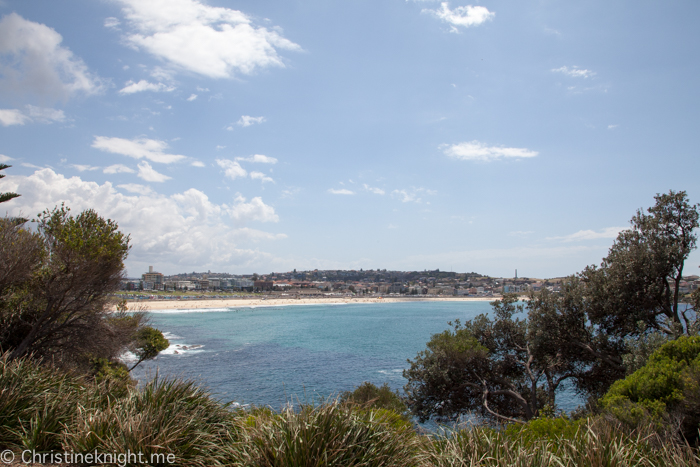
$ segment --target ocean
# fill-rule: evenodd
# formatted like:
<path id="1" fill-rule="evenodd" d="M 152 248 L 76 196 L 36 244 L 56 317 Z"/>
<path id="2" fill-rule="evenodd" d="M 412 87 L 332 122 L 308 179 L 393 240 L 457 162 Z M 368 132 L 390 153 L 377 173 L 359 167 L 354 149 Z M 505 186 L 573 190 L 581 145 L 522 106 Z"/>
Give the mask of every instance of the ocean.
<path id="1" fill-rule="evenodd" d="M 155 376 L 193 379 L 204 385 L 221 400 L 242 405 L 269 406 L 277 410 L 288 404 L 319 402 L 353 389 L 365 381 L 380 385 L 385 383 L 401 392 L 405 382 L 402 372 L 433 335 L 448 328 L 448 322 L 457 319 L 464 321 L 491 310 L 489 302 L 483 301 L 459 302 L 414 302 L 241 307 L 201 310 L 157 310 L 150 313 L 151 324 L 162 331 L 172 344 L 154 360 L 141 363 L 131 374 L 142 382 Z M 573 410 L 580 402 L 571 392 L 557 396 L 560 409 Z"/>

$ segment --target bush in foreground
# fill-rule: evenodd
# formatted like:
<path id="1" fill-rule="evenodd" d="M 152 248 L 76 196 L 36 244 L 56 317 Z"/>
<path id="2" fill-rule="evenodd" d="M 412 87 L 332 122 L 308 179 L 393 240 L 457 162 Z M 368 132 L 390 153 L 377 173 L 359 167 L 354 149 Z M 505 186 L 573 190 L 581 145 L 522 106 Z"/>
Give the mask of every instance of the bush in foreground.
<path id="1" fill-rule="evenodd" d="M 670 442 L 648 428 L 631 430 L 620 423 L 601 418 L 574 421 L 566 419 L 537 419 L 523 425 L 500 430 L 484 427 L 456 431 L 447 435 L 420 435 L 396 413 L 384 408 L 376 409 L 334 402 L 278 412 L 266 408 L 235 412 L 190 381 L 155 380 L 138 390 L 129 386 L 125 395 L 105 384 L 98 384 L 44 367 L 30 359 L 0 359 L 0 450 L 70 451 L 84 454 L 92 452 L 139 452 L 148 460 L 151 454 L 172 454 L 175 462 L 134 463 L 126 465 L 213 466 L 411 466 L 422 467 L 437 466 L 650 466 L 673 465 L 700 466 L 694 450 L 682 444 Z"/>
<path id="2" fill-rule="evenodd" d="M 392 391 L 388 384 L 386 383 L 379 387 L 370 382 L 365 381 L 353 391 L 347 391 L 340 394 L 340 402 L 369 407 L 374 408 L 381 408 L 394 411 L 399 414 L 403 414 L 408 412 L 408 408 L 398 393 L 398 391 Z"/>
<path id="3" fill-rule="evenodd" d="M 683 336 L 665 344 L 652 354 L 646 365 L 625 378 L 616 382 L 601 401 L 601 406 L 629 427 L 653 424 L 659 429 L 673 429 L 673 423 L 683 437 L 693 442 L 697 442 L 700 422 L 700 336 Z"/>

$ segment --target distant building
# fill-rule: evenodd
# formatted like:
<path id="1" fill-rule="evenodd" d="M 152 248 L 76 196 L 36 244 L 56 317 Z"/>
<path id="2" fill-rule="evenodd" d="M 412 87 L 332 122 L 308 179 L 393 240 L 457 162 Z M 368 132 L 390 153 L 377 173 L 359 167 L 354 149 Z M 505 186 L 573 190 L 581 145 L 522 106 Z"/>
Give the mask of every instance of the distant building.
<path id="1" fill-rule="evenodd" d="M 272 290 L 274 283 L 273 281 L 257 280 L 258 281 L 254 281 L 254 288 L 261 291 L 264 290 Z"/>
<path id="2" fill-rule="evenodd" d="M 231 282 L 231 286 L 235 289 L 244 290 L 252 290 L 254 286 L 254 281 L 244 278 L 236 278 L 238 279 L 233 279 L 229 282 Z"/>
<path id="3" fill-rule="evenodd" d="M 149 272 L 142 274 L 142 281 L 144 290 L 163 290 L 164 281 L 164 277 L 162 273 L 156 272 L 153 270 L 153 266 L 149 266 Z"/>

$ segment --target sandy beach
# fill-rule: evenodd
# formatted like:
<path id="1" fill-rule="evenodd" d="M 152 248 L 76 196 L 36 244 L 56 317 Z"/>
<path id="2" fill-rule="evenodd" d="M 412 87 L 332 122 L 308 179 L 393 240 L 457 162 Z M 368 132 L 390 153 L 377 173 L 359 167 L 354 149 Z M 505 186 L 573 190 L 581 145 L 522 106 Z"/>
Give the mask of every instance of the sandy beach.
<path id="1" fill-rule="evenodd" d="M 433 301 L 493 301 L 498 297 L 433 297 L 419 298 L 397 297 L 361 297 L 335 297 L 321 298 L 315 297 L 313 298 L 269 298 L 263 299 L 241 298 L 196 300 L 192 299 L 179 300 L 175 299 L 160 300 L 154 299 L 149 299 L 129 301 L 129 306 L 141 308 L 146 311 L 152 310 L 203 309 L 237 307 L 273 306 L 304 305 L 370 303 L 414 302 Z"/>

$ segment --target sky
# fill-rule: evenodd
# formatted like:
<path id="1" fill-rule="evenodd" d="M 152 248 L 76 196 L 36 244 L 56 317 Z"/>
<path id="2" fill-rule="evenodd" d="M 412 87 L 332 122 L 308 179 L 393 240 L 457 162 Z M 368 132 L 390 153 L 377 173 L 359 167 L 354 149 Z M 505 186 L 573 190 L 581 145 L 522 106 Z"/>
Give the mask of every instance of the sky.
<path id="1" fill-rule="evenodd" d="M 636 211 L 654 205 L 654 194 L 685 189 L 692 203 L 700 202 L 698 143 L 700 116 L 700 2 L 519 0 L 482 2 L 413 0 L 0 0 L 0 162 L 11 165 L 0 182 L 0 192 L 14 191 L 23 195 L 0 206 L 0 214 L 30 217 L 64 203 L 75 213 L 92 208 L 132 237 L 126 272 L 136 278 L 150 266 L 165 274 L 206 270 L 245 274 L 317 269 L 451 270 L 509 277 L 554 277 L 571 274 L 600 261 Z M 685 265 L 687 274 L 698 274 L 700 255 L 696 250 Z"/>

